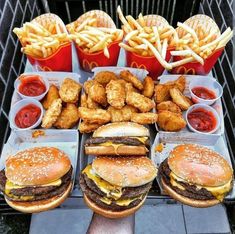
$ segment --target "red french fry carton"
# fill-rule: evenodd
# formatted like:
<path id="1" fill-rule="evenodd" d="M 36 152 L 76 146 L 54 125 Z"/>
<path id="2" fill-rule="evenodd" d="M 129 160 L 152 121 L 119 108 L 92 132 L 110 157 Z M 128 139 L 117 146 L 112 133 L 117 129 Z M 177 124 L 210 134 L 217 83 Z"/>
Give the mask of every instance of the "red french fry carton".
<path id="1" fill-rule="evenodd" d="M 218 59 L 222 53 L 224 49 L 225 48 L 220 48 L 212 53 L 211 55 L 204 60 L 204 65 L 203 65 L 196 61 L 194 62 L 187 63 L 183 65 L 173 68 L 170 72 L 173 74 L 184 74 L 201 75 L 205 75 L 209 73 Z M 173 60 L 176 61 L 182 60 L 184 58 L 180 56 L 175 56 Z"/>

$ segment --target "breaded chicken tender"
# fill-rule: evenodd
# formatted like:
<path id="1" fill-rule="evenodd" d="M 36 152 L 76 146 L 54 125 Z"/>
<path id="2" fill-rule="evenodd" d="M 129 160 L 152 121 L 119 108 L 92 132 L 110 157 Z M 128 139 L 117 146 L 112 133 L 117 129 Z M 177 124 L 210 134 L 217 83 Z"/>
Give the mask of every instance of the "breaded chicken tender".
<path id="1" fill-rule="evenodd" d="M 94 80 L 98 82 L 104 86 L 105 86 L 112 80 L 117 80 L 118 78 L 116 74 L 110 71 L 103 71 L 99 72 L 95 75 Z"/>
<path id="2" fill-rule="evenodd" d="M 157 105 L 156 109 L 158 110 L 156 111 L 161 111 L 166 110 L 176 113 L 181 113 L 181 111 L 180 107 L 175 104 L 174 102 L 170 101 L 166 101 L 162 102 L 158 104 Z"/>
<path id="3" fill-rule="evenodd" d="M 120 72 L 120 78 L 124 79 L 124 80 L 133 84 L 133 86 L 139 90 L 143 90 L 143 85 L 141 81 L 134 75 L 128 70 L 124 70 Z"/>
<path id="4" fill-rule="evenodd" d="M 174 88 L 170 89 L 170 94 L 172 99 L 174 103 L 178 105 L 182 110 L 187 110 L 192 104 L 192 102 L 187 97 L 183 95 L 181 91 L 177 88 Z"/>
<path id="5" fill-rule="evenodd" d="M 147 124 L 152 124 L 157 122 L 158 116 L 156 113 L 152 113 L 151 112 L 147 113 L 133 113 L 131 117 L 131 121 L 136 123 L 144 125 Z"/>
<path id="6" fill-rule="evenodd" d="M 60 114 L 62 109 L 62 100 L 59 98 L 54 100 L 51 105 L 48 109 L 43 117 L 42 121 L 42 125 L 40 125 L 44 128 L 51 128 L 56 121 Z"/>
<path id="7" fill-rule="evenodd" d="M 48 92 L 42 101 L 42 104 L 44 108 L 45 109 L 47 110 L 51 105 L 54 100 L 60 98 L 59 93 L 59 91 L 57 87 L 53 84 L 52 84 L 49 89 Z"/>
<path id="8" fill-rule="evenodd" d="M 166 131 L 170 131 L 174 132 L 175 131 L 179 131 L 184 128 L 185 128 L 186 124 L 186 122 L 182 116 L 182 115 L 178 113 L 174 113 L 169 111 L 163 110 L 158 115 L 158 120 L 157 122 L 160 128 Z"/>
<path id="9" fill-rule="evenodd" d="M 126 96 L 126 100 L 127 104 L 135 107 L 141 111 L 142 112 L 149 112 L 155 106 L 154 102 L 150 99 L 138 93 L 134 92 L 128 92 Z"/>
<path id="10" fill-rule="evenodd" d="M 86 93 L 84 93 L 81 95 L 80 106 L 83 107 L 87 107 L 87 97 Z"/>
<path id="11" fill-rule="evenodd" d="M 144 87 L 142 93 L 145 96 L 149 98 L 152 98 L 154 91 L 154 82 L 152 78 L 148 76 L 147 75 L 144 79 L 143 86 Z"/>
<path id="12" fill-rule="evenodd" d="M 91 109 L 83 107 L 79 107 L 78 109 L 79 113 L 79 117 L 83 120 L 88 123 L 97 124 L 103 124 L 107 123 L 111 121 L 111 116 L 109 112 L 105 110 L 101 109 Z"/>
<path id="13" fill-rule="evenodd" d="M 72 79 L 68 78 L 64 79 L 60 88 L 59 91 L 60 99 L 61 97 L 62 101 L 72 103 L 76 103 L 79 99 L 79 95 L 82 88 L 82 87 L 79 83 Z"/>
<path id="14" fill-rule="evenodd" d="M 106 88 L 107 100 L 110 105 L 118 109 L 121 109 L 125 104 L 125 89 L 121 83 L 117 80 L 112 80 L 107 84 Z"/>
<path id="15" fill-rule="evenodd" d="M 97 82 L 93 82 L 95 83 L 89 87 L 88 94 L 89 97 L 95 102 L 100 104 L 105 107 L 106 105 L 107 107 L 107 100 L 106 96 L 105 89 L 102 85 Z"/>
<path id="16" fill-rule="evenodd" d="M 54 124 L 52 125 L 55 127 L 61 129 L 69 129 L 73 127 L 77 123 L 79 119 L 79 115 L 77 106 L 75 104 L 71 103 L 67 103 L 65 107 L 63 107 L 61 113 Z"/>
<path id="17" fill-rule="evenodd" d="M 79 128 L 80 133 L 90 133 L 94 131 L 100 127 L 102 125 L 98 124 L 92 124 L 82 121 L 84 122 L 80 122 L 79 125 L 78 130 Z"/>

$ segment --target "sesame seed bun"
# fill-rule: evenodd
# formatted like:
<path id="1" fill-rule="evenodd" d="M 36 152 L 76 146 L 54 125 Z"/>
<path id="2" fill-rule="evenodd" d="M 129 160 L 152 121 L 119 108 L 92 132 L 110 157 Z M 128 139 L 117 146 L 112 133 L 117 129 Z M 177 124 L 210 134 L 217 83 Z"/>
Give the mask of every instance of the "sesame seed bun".
<path id="1" fill-rule="evenodd" d="M 70 192 L 72 188 L 72 183 L 70 183 L 68 187 L 64 192 L 64 193 L 58 196 L 53 197 L 49 199 L 39 200 L 41 201 L 23 202 L 19 202 L 8 200 L 6 196 L 5 195 L 5 199 L 8 205 L 12 207 L 13 209 L 26 213 L 36 213 L 49 210 L 54 208 L 58 206 L 63 203 L 70 193 Z"/>
<path id="2" fill-rule="evenodd" d="M 153 181 L 157 174 L 157 170 L 154 165 L 152 161 L 148 158 L 143 156 L 141 157 L 132 156 L 128 157 L 99 157 L 95 158 L 92 164 L 92 168 L 95 172 L 98 175 L 106 181 L 113 185 L 124 187 L 135 187 L 143 185 Z"/>
<path id="3" fill-rule="evenodd" d="M 123 211 L 117 211 L 107 210 L 102 208 L 98 206 L 93 202 L 84 194 L 84 200 L 88 207 L 96 213 L 108 218 L 122 218 L 130 215 L 136 212 L 144 203 L 147 196 L 145 196 L 141 202 L 136 206 L 129 209 L 127 209 Z"/>
<path id="4" fill-rule="evenodd" d="M 150 136 L 149 130 L 145 127 L 142 125 L 136 123 L 130 122 L 119 122 L 115 123 L 112 123 L 104 125 L 100 127 L 93 133 L 93 137 L 107 137 L 134 136 Z"/>
<path id="5" fill-rule="evenodd" d="M 225 159 L 221 155 L 214 151 L 208 148 L 201 146 L 193 144 L 183 144 L 185 145 L 180 145 L 174 148 L 171 152 L 168 158 L 168 163 L 169 167 L 173 173 L 185 181 L 189 183 L 198 185 L 203 186 L 214 187 L 221 186 L 232 180 L 233 176 L 233 171 L 231 167 Z"/>
<path id="6" fill-rule="evenodd" d="M 5 169 L 6 178 L 15 184 L 19 185 L 28 186 L 33 185 L 31 186 L 43 185 L 57 180 L 67 173 L 71 167 L 71 163 L 69 157 L 62 151 L 56 148 L 52 147 L 35 147 L 19 152 L 15 155 L 11 156 L 7 159 Z"/>

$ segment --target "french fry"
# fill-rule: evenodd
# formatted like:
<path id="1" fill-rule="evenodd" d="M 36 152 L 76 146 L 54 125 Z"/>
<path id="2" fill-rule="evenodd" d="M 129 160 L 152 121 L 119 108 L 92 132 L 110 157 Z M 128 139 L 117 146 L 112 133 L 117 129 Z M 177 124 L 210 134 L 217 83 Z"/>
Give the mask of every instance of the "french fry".
<path id="1" fill-rule="evenodd" d="M 138 52 L 135 48 L 131 47 L 124 43 L 119 43 L 119 46 L 126 50 L 134 53 Z"/>
<path id="2" fill-rule="evenodd" d="M 194 61 L 194 58 L 192 57 L 188 57 L 190 58 L 185 58 L 181 60 L 174 62 L 170 63 L 170 64 L 172 68 L 180 66 L 190 62 Z"/>
<path id="3" fill-rule="evenodd" d="M 177 25 L 177 26 L 182 28 L 183 29 L 187 32 L 191 34 L 195 42 L 198 42 L 198 38 L 195 31 L 190 27 L 187 25 L 183 23 L 178 22 Z"/>
<path id="4" fill-rule="evenodd" d="M 132 31 L 132 29 L 125 18 L 121 10 L 120 6 L 118 6 L 117 9 L 117 11 L 119 18 L 127 30 L 128 32 Z"/>

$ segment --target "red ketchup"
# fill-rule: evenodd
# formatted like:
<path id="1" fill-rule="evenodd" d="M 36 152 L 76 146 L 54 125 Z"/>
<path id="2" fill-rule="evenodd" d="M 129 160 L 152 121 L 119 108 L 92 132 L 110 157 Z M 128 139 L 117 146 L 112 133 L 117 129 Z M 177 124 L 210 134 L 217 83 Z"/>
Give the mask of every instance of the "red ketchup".
<path id="1" fill-rule="evenodd" d="M 41 109 L 37 106 L 33 104 L 29 104 L 19 110 L 15 117 L 15 124 L 20 128 L 27 128 L 35 124 L 39 118 L 41 113 Z"/>
<path id="2" fill-rule="evenodd" d="M 214 99 L 216 98 L 216 94 L 211 90 L 204 87 L 194 87 L 192 90 L 193 93 L 198 97 L 202 99 L 209 100 Z"/>
<path id="3" fill-rule="evenodd" d="M 28 76 L 24 76 L 20 77 L 21 84 L 19 86 L 19 92 L 24 95 L 27 96 L 38 96 L 42 94 L 46 91 L 46 87 L 43 81 L 40 76 L 36 75 L 26 75 Z"/>
<path id="4" fill-rule="evenodd" d="M 198 131 L 203 132 L 209 132 L 213 130 L 216 126 L 217 122 L 215 117 L 212 112 L 206 110 L 202 108 L 199 108 L 195 109 L 191 112 L 188 115 L 188 120 L 191 126 Z"/>

